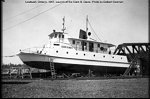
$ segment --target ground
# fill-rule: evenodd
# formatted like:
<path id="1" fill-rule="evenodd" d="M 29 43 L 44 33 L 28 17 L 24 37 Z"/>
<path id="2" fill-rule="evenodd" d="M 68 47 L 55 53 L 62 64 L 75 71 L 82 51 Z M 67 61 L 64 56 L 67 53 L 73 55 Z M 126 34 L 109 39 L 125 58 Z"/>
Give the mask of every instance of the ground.
<path id="1" fill-rule="evenodd" d="M 148 98 L 149 96 L 149 79 L 147 78 L 132 78 L 128 79 L 107 79 L 87 80 L 78 80 L 74 79 L 66 80 L 44 80 L 40 79 L 30 80 L 7 80 L 3 81 L 2 86 L 2 97 L 5 98 Z"/>

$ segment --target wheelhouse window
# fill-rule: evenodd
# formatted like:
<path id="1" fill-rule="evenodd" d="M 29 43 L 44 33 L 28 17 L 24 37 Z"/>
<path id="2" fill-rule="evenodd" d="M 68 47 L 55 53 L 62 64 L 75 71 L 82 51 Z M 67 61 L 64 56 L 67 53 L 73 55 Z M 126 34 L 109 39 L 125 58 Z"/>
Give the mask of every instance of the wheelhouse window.
<path id="1" fill-rule="evenodd" d="M 55 33 L 54 38 L 57 38 L 57 34 L 56 35 Z"/>
<path id="2" fill-rule="evenodd" d="M 61 34 L 59 34 L 59 38 L 61 38 Z"/>
<path id="3" fill-rule="evenodd" d="M 75 40 L 74 41 L 73 39 L 72 44 L 75 44 Z"/>
<path id="4" fill-rule="evenodd" d="M 59 44 L 54 44 L 54 46 L 59 46 Z"/>
<path id="5" fill-rule="evenodd" d="M 94 44 L 90 42 L 89 43 L 89 51 L 93 52 L 94 50 Z"/>
<path id="6" fill-rule="evenodd" d="M 62 38 L 64 38 L 64 35 L 62 35 Z"/>
<path id="7" fill-rule="evenodd" d="M 83 41 L 81 43 L 82 47 L 82 51 L 88 50 L 87 49 L 87 43 Z"/>

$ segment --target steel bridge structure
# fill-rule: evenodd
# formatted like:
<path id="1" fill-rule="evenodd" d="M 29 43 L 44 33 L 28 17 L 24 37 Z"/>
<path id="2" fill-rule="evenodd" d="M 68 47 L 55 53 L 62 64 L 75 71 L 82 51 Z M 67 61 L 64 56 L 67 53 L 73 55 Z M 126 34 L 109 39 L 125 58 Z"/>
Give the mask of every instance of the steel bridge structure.
<path id="1" fill-rule="evenodd" d="M 149 71 L 150 59 L 150 43 L 125 43 L 118 45 L 113 54 L 122 55 L 126 55 L 128 59 L 129 62 L 131 63 L 129 67 L 125 72 L 124 75 L 127 75 L 134 72 L 135 70 L 135 68 L 136 70 L 138 65 L 139 67 L 139 71 L 140 69 L 139 74 L 142 75 L 149 75 Z"/>

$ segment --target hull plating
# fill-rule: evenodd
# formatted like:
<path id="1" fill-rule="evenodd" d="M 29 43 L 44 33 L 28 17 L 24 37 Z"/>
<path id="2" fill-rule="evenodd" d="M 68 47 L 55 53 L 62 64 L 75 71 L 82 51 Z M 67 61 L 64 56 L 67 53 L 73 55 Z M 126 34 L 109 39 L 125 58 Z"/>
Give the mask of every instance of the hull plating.
<path id="1" fill-rule="evenodd" d="M 50 65 L 49 58 L 53 58 L 55 60 L 53 60 L 56 72 L 58 73 L 73 72 L 84 72 L 88 73 L 89 69 L 100 74 L 120 74 L 124 73 L 126 69 L 129 65 L 128 63 L 118 62 L 114 61 L 116 62 L 108 61 L 99 61 L 101 60 L 97 61 L 93 60 L 77 59 L 61 57 L 57 57 L 45 55 L 30 53 L 20 53 L 19 56 L 20 58 L 25 64 L 35 68 L 50 70 Z"/>
<path id="2" fill-rule="evenodd" d="M 70 64 L 58 63 L 54 63 L 55 69 L 58 74 L 64 73 L 68 72 L 67 73 L 71 72 L 73 73 L 77 72 L 84 73 L 88 73 L 88 71 L 89 69 L 93 71 L 93 73 L 104 74 L 123 74 L 127 68 L 123 67 L 125 68 L 121 67 L 117 67 L 101 66 L 96 66 L 86 65 Z M 41 62 L 33 61 L 31 62 L 23 62 L 26 64 L 34 68 L 38 68 L 50 70 L 50 63 L 48 62 Z"/>

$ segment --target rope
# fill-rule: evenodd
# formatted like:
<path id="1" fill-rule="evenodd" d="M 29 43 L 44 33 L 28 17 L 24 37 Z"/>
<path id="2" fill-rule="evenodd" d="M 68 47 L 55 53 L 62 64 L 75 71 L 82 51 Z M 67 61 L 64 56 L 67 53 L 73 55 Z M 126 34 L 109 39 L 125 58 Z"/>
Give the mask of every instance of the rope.
<path id="1" fill-rule="evenodd" d="M 62 4 L 62 3 L 59 4 L 50 8 L 49 9 L 42 12 L 26 20 L 14 25 L 7 28 L 3 29 L 3 31 L 6 31 L 12 28 L 16 27 L 16 26 L 26 22 L 42 14 L 58 6 Z"/>
<path id="2" fill-rule="evenodd" d="M 8 22 L 10 20 L 16 17 L 26 13 L 31 11 L 39 7 L 44 5 L 45 4 L 41 5 L 40 5 L 30 9 L 22 12 L 18 14 L 8 18 L 4 19 L 4 21 Z"/>
<path id="3" fill-rule="evenodd" d="M 100 41 L 102 41 L 98 36 L 92 27 L 90 21 L 89 23 L 89 19 L 88 22 L 92 30 L 96 36 Z"/>

